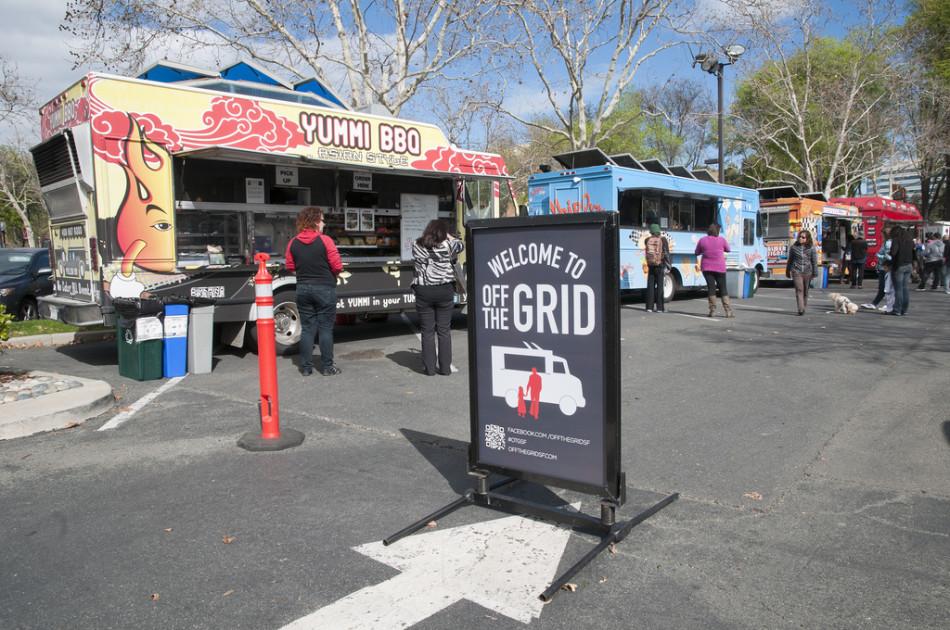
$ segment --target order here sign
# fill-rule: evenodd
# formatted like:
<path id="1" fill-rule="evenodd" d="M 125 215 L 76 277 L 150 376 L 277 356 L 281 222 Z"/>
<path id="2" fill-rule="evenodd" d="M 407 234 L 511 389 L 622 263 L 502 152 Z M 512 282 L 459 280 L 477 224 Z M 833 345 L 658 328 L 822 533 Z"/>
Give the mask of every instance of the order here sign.
<path id="1" fill-rule="evenodd" d="M 470 469 L 494 472 L 621 500 L 620 445 L 619 275 L 616 213 L 594 213 L 471 221 L 468 226 L 468 264 L 471 425 Z"/>

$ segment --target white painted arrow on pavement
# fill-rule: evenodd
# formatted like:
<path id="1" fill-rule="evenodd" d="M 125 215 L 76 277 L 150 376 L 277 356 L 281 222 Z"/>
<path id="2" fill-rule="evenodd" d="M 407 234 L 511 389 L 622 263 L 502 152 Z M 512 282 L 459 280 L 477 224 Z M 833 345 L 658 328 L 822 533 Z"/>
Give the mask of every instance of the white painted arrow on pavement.
<path id="1" fill-rule="evenodd" d="M 353 548 L 361 553 L 401 571 L 399 575 L 379 584 L 362 589 L 286 626 L 282 630 L 386 630 L 406 628 L 423 620 L 464 598 L 526 624 L 539 617 L 543 606 L 538 596 L 553 580 L 571 531 L 548 523 L 517 516 L 511 516 L 490 521 L 412 536 L 385 547 L 380 541 Z"/>

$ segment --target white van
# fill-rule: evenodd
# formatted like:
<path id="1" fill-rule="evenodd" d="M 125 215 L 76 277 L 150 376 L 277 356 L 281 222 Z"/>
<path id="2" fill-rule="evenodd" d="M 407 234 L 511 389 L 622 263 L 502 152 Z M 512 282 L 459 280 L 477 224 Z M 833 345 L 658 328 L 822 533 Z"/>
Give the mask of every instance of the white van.
<path id="1" fill-rule="evenodd" d="M 527 391 L 527 383 L 533 367 L 537 370 L 542 379 L 540 402 L 545 403 L 557 404 L 564 415 L 570 416 L 586 405 L 581 380 L 571 374 L 566 360 L 534 344 L 525 343 L 525 347 L 492 346 L 492 395 L 503 398 L 510 407 L 515 408 L 518 404 L 518 386 L 524 387 L 526 400 L 531 400 Z"/>

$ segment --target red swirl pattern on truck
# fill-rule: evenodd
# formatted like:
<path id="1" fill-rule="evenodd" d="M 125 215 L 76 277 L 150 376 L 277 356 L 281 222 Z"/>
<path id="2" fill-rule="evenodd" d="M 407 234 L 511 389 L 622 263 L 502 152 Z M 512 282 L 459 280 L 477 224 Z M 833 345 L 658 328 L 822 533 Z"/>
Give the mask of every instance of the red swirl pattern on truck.
<path id="1" fill-rule="evenodd" d="M 415 169 L 452 173 L 480 175 L 507 175 L 507 169 L 503 160 L 500 156 L 473 152 L 460 151 L 451 147 L 436 147 L 427 151 L 421 158 L 411 162 L 410 166 Z"/>

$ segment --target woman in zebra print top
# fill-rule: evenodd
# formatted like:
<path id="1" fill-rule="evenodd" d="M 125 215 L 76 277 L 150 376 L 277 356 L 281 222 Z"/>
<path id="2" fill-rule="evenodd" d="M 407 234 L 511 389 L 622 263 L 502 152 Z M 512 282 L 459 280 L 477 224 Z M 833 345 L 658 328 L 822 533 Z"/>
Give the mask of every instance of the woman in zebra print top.
<path id="1" fill-rule="evenodd" d="M 413 254 L 415 269 L 413 285 L 416 308 L 420 320 L 423 368 L 426 375 L 442 374 L 451 375 L 451 347 L 450 326 L 454 303 L 454 261 L 464 248 L 462 241 L 449 234 L 445 222 L 436 218 L 428 224 L 422 235 L 413 245 Z M 438 339 L 438 363 L 436 359 L 436 335 Z"/>

